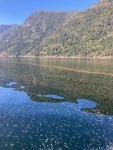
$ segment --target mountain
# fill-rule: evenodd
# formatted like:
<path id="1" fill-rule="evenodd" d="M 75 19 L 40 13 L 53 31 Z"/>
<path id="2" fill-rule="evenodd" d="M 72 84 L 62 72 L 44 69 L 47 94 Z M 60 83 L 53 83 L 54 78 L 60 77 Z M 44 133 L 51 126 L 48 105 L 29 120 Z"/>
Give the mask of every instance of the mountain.
<path id="1" fill-rule="evenodd" d="M 60 55 L 58 54 L 67 55 L 78 55 L 82 56 L 86 55 L 93 56 L 93 55 L 100 56 L 109 56 L 113 55 L 113 42 L 112 44 L 113 38 L 113 1 L 108 0 L 104 0 L 92 6 L 88 9 L 78 14 L 75 18 L 71 20 L 56 32 L 54 33 L 43 42 L 40 49 L 44 51 L 49 51 L 53 53 L 55 56 L 55 54 Z"/>
<path id="2" fill-rule="evenodd" d="M 38 11 L 33 14 L 27 18 L 23 24 L 14 30 L 14 32 L 10 34 L 10 35 L 4 42 L 0 43 L 0 47 L 2 52 L 6 50 L 10 54 L 8 55 L 21 56 L 28 54 L 29 55 L 34 55 L 37 48 L 45 38 L 50 36 L 50 35 L 61 27 L 68 18 L 66 20 L 66 16 L 68 16 L 68 13 L 66 12 L 50 12 L 42 10 L 43 11 Z"/>
<path id="3" fill-rule="evenodd" d="M 14 28 L 14 26 L 10 26 L 0 27 L 0 52 L 2 53 L 6 52 L 10 56 L 28 56 L 51 55 L 55 55 L 60 56 L 58 55 L 77 56 L 113 56 L 113 8 L 113 0 L 101 0 L 100 2 L 92 6 L 88 9 L 84 11 L 73 11 L 69 12 L 51 11 L 51 12 L 43 10 L 37 11 L 33 14 L 27 18 L 23 24 Z"/>
<path id="4" fill-rule="evenodd" d="M 8 36 L 20 25 L 0 25 L 0 42 L 1 42 L 8 38 Z"/>

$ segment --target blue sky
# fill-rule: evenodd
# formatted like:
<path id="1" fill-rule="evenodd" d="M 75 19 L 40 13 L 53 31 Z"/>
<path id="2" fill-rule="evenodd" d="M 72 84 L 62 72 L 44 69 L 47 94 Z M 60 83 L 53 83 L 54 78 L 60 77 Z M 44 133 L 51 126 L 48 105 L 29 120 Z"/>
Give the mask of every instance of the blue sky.
<path id="1" fill-rule="evenodd" d="M 100 1 L 98 0 L 0 0 L 0 24 L 22 24 L 26 18 L 26 17 L 30 15 L 37 10 L 50 10 L 48 11 L 55 10 L 63 11 L 80 10 L 84 10 L 91 6 L 92 5 Z"/>

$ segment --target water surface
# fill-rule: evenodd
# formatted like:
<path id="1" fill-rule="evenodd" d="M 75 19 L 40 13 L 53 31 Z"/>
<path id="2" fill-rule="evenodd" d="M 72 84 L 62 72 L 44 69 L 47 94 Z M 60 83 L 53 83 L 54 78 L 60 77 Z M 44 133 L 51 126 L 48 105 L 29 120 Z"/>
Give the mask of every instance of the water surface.
<path id="1" fill-rule="evenodd" d="M 19 59 L 14 58 L 10 59 L 1 59 L 0 62 L 0 150 L 15 149 L 19 150 L 21 149 L 32 150 L 36 149 L 43 150 L 55 149 L 62 150 L 88 150 L 95 149 L 107 150 L 113 148 L 113 97 L 112 93 L 113 87 L 113 60 L 111 59 L 106 60 L 82 59 Z"/>

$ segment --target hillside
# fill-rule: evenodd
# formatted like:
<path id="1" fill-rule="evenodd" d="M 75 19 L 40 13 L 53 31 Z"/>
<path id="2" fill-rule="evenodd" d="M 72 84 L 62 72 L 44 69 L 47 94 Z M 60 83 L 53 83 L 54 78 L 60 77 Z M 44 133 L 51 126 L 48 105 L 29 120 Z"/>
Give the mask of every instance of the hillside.
<path id="1" fill-rule="evenodd" d="M 1 42 L 8 38 L 8 36 L 20 25 L 0 25 L 0 42 Z"/>
<path id="2" fill-rule="evenodd" d="M 33 14 L 26 19 L 24 23 L 19 27 L 11 34 L 10 35 L 4 42 L 0 43 L 1 50 L 2 52 L 6 50 L 11 55 L 18 56 L 22 55 L 21 56 L 28 54 L 29 55 L 34 55 L 33 52 L 35 53 L 36 48 L 37 48 L 44 39 L 52 34 L 52 33 L 60 28 L 64 22 L 65 22 L 67 13 L 65 12 L 51 12 L 45 11 L 41 10 L 43 11 L 38 11 Z"/>
<path id="3" fill-rule="evenodd" d="M 103 1 L 99 3 L 94 5 L 87 10 L 82 12 L 81 13 L 77 15 L 77 17 L 69 22 L 64 26 L 45 40 L 42 44 L 40 48 L 41 50 L 46 51 L 50 51 L 54 54 L 73 55 L 88 55 L 93 56 L 91 55 L 102 56 L 106 56 L 113 55 L 113 43 L 112 45 L 113 37 L 113 1 Z"/>
<path id="4" fill-rule="evenodd" d="M 53 12 L 55 11 L 50 12 L 42 10 L 43 11 L 37 11 L 26 19 L 23 25 L 17 27 L 12 31 L 9 26 L 5 30 L 0 28 L 0 49 L 1 53 L 6 52 L 12 56 L 28 56 L 51 55 L 66 55 L 70 56 L 71 55 L 84 56 L 88 55 L 89 56 L 113 56 L 113 42 L 112 44 L 113 38 L 113 0 L 101 0 L 100 2 L 92 6 L 85 11 L 60 12 Z"/>

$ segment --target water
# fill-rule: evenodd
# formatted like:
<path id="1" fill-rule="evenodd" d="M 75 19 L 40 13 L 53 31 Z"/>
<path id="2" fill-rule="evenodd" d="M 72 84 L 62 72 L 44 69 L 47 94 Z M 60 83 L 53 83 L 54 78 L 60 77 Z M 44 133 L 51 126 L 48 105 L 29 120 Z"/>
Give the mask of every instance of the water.
<path id="1" fill-rule="evenodd" d="M 111 59 L 106 60 L 82 59 L 21 59 L 13 59 L 1 59 L 0 62 L 0 149 L 3 150 L 13 149 L 14 150 L 33 150 L 37 149 L 42 150 L 90 150 L 98 150 L 96 149 L 105 150 L 113 150 L 113 104 L 112 100 L 113 78 L 113 60 Z"/>

